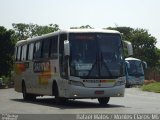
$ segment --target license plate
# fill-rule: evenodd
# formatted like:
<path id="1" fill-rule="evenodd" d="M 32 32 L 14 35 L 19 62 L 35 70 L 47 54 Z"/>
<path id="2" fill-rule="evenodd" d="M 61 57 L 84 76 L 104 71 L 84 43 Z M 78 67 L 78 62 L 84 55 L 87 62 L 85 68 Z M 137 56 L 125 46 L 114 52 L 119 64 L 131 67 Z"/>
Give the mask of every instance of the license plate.
<path id="1" fill-rule="evenodd" d="M 100 91 L 95 91 L 95 94 L 104 94 L 104 91 L 102 90 Z"/>

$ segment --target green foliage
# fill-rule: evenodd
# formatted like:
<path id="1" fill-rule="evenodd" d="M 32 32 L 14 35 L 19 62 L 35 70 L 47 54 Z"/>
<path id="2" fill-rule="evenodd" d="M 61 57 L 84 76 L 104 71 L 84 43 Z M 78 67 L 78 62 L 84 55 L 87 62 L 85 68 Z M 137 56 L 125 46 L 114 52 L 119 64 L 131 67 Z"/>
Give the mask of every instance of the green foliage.
<path id="1" fill-rule="evenodd" d="M 156 48 L 155 53 L 157 55 L 158 63 L 157 61 L 155 66 L 157 67 L 155 67 L 159 72 L 160 70 L 160 49 Z"/>
<path id="2" fill-rule="evenodd" d="M 14 48 L 15 43 L 14 36 L 14 31 L 12 30 L 8 30 L 1 26 L 0 27 L 0 76 L 5 75 L 9 75 L 12 69 L 13 60 Z"/>
<path id="3" fill-rule="evenodd" d="M 20 40 L 24 39 L 28 39 L 27 38 L 29 35 L 29 29 L 30 29 L 28 24 L 19 23 L 17 24 L 13 23 L 12 25 L 14 29 L 14 30 L 16 33 L 16 38 Z"/>
<path id="4" fill-rule="evenodd" d="M 70 27 L 70 29 L 92 29 L 94 28 L 89 25 L 83 25 L 79 27 Z"/>
<path id="5" fill-rule="evenodd" d="M 156 83 L 151 83 L 147 85 L 143 85 L 141 89 L 144 91 L 153 92 L 160 93 L 160 82 L 154 82 Z"/>
<path id="6" fill-rule="evenodd" d="M 133 31 L 131 36 L 130 37 L 130 41 L 132 42 L 133 46 L 134 53 L 134 57 L 136 57 L 147 62 L 148 66 L 153 67 L 155 67 L 158 62 L 158 58 L 159 58 L 158 54 L 156 54 L 156 50 L 157 50 L 155 46 L 156 44 L 156 38 L 150 35 L 147 30 L 141 29 L 137 29 Z"/>
<path id="7" fill-rule="evenodd" d="M 79 27 L 82 29 L 92 29 L 94 28 L 89 25 L 84 25 Z"/>
<path id="8" fill-rule="evenodd" d="M 17 23 L 18 24 L 14 23 L 12 24 L 14 31 L 15 29 L 15 34 L 16 32 L 15 36 L 17 40 L 24 40 L 28 38 L 32 38 L 33 37 L 38 36 L 49 33 L 59 30 L 59 26 L 56 24 L 50 24 L 46 26 L 42 26 L 35 24 L 31 24 Z"/>
<path id="9" fill-rule="evenodd" d="M 123 40 L 126 40 L 131 42 L 133 46 L 133 57 L 138 58 L 142 60 L 147 62 L 148 66 L 148 67 L 153 68 L 153 67 L 157 67 L 157 65 L 159 65 L 159 69 L 160 69 L 160 65 L 159 61 L 160 57 L 160 50 L 157 49 L 155 45 L 156 45 L 156 38 L 152 36 L 151 37 L 151 33 L 150 35 L 147 30 L 143 29 L 135 29 L 128 27 L 118 27 L 112 28 L 110 27 L 106 29 L 108 29 L 117 30 L 122 33 L 122 36 Z"/>
<path id="10" fill-rule="evenodd" d="M 114 27 L 116 28 L 112 27 L 108 27 L 107 29 L 114 30 L 116 30 L 120 32 L 121 34 L 122 32 L 122 38 L 123 40 L 127 40 L 130 39 L 131 34 L 132 36 L 132 31 L 134 31 L 134 29 L 129 27 Z"/>
<path id="11" fill-rule="evenodd" d="M 4 76 L 0 77 L 2 78 L 5 85 L 8 85 L 10 81 L 9 77 Z"/>

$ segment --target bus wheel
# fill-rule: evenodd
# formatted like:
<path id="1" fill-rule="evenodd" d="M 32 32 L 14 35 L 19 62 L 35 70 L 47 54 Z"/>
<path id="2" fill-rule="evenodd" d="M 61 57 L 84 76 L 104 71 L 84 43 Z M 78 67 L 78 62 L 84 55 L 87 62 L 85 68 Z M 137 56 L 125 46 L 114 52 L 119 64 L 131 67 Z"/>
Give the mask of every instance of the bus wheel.
<path id="1" fill-rule="evenodd" d="M 102 105 L 108 104 L 108 103 L 110 99 L 110 97 L 107 97 L 103 98 L 98 98 L 99 103 Z"/>
<path id="2" fill-rule="evenodd" d="M 26 86 L 24 82 L 22 84 L 22 89 L 23 99 L 26 100 L 32 100 L 36 99 L 36 96 L 31 94 L 28 94 L 26 90 Z"/>
<path id="3" fill-rule="evenodd" d="M 132 86 L 127 84 L 126 87 L 126 88 L 130 88 Z"/>
<path id="4" fill-rule="evenodd" d="M 65 98 L 59 97 L 59 93 L 57 85 L 54 89 L 55 101 L 57 104 L 63 104 L 68 100 Z"/>

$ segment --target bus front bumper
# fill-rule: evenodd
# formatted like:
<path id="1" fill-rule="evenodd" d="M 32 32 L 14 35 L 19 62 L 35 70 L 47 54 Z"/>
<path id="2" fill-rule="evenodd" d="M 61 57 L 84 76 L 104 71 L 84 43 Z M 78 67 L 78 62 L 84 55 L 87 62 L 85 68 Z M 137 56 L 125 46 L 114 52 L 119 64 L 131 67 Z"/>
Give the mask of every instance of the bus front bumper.
<path id="1" fill-rule="evenodd" d="M 80 86 L 78 86 L 70 85 L 69 89 L 66 92 L 65 97 L 68 98 L 78 99 L 83 98 L 94 98 L 109 97 L 124 97 L 125 87 L 125 85 L 116 86 L 108 88 L 88 88 Z"/>

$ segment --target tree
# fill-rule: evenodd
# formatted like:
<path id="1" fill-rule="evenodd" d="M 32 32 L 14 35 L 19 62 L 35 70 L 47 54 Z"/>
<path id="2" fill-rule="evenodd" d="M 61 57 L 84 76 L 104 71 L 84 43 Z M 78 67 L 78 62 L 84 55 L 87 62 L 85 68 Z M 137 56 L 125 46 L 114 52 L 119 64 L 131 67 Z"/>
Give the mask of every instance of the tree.
<path id="1" fill-rule="evenodd" d="M 48 24 L 50 25 L 46 26 L 32 25 L 34 26 L 32 30 L 32 26 L 31 29 L 31 34 L 32 32 L 31 36 L 32 35 L 31 37 L 36 36 L 38 36 L 49 33 L 59 30 L 59 26 L 56 24 Z"/>
<path id="2" fill-rule="evenodd" d="M 83 26 L 85 25 L 79 27 L 82 29 L 93 29 L 93 27 L 92 27 L 89 25 L 87 25 Z"/>
<path id="3" fill-rule="evenodd" d="M 49 33 L 59 30 L 59 26 L 56 24 L 50 24 L 45 26 L 41 26 L 36 24 L 31 24 L 17 23 L 18 24 L 14 23 L 12 25 L 14 30 L 16 34 L 16 38 L 19 40 L 21 40 L 34 37 L 37 36 L 38 36 Z"/>
<path id="4" fill-rule="evenodd" d="M 122 36 L 123 40 L 126 40 L 131 42 L 133 46 L 133 50 L 134 54 L 133 57 L 138 58 L 147 62 L 148 66 L 152 68 L 155 67 L 156 67 L 157 64 L 159 64 L 159 57 L 160 59 L 159 49 L 158 51 L 155 45 L 156 45 L 156 38 L 152 36 L 151 37 L 151 33 L 150 35 L 147 30 L 143 29 L 135 29 L 128 27 L 116 27 L 114 28 L 110 27 L 106 29 L 108 29 L 117 30 L 122 33 L 123 33 Z"/>
<path id="5" fill-rule="evenodd" d="M 160 70 L 160 49 L 156 48 L 155 52 L 157 56 L 158 62 L 156 64 L 156 68 L 159 72 Z"/>
<path id="6" fill-rule="evenodd" d="M 155 44 L 156 46 L 156 38 L 152 36 L 151 37 L 151 33 L 150 35 L 147 30 L 143 29 L 137 29 L 133 31 L 132 32 L 132 33 L 129 40 L 132 42 L 133 46 L 134 53 L 134 57 L 136 57 L 143 60 L 147 62 L 148 66 L 152 67 L 156 67 L 156 65 L 159 61 L 158 62 L 159 58 L 158 60 L 159 57 L 157 53 L 156 55 L 156 49 L 157 51 Z"/>
<path id="7" fill-rule="evenodd" d="M 14 31 L 12 30 L 8 30 L 5 28 L 1 26 L 0 27 L 0 76 L 4 75 L 7 76 L 11 73 L 13 63 L 13 59 L 14 49 L 15 41 L 13 35 L 14 37 Z"/>
<path id="8" fill-rule="evenodd" d="M 114 27 L 116 28 L 112 27 L 108 27 L 107 29 L 114 30 L 116 30 L 120 32 L 121 34 L 122 32 L 122 39 L 124 40 L 128 40 L 130 37 L 132 33 L 133 30 L 134 32 L 134 29 L 129 27 Z"/>
<path id="9" fill-rule="evenodd" d="M 89 25 L 83 25 L 79 27 L 70 27 L 70 29 L 92 29 L 94 28 Z"/>
<path id="10" fill-rule="evenodd" d="M 15 37 L 20 40 L 27 39 L 29 35 L 29 25 L 27 24 L 20 23 L 16 24 L 14 22 L 12 25 L 14 30 L 16 34 L 16 36 Z"/>

